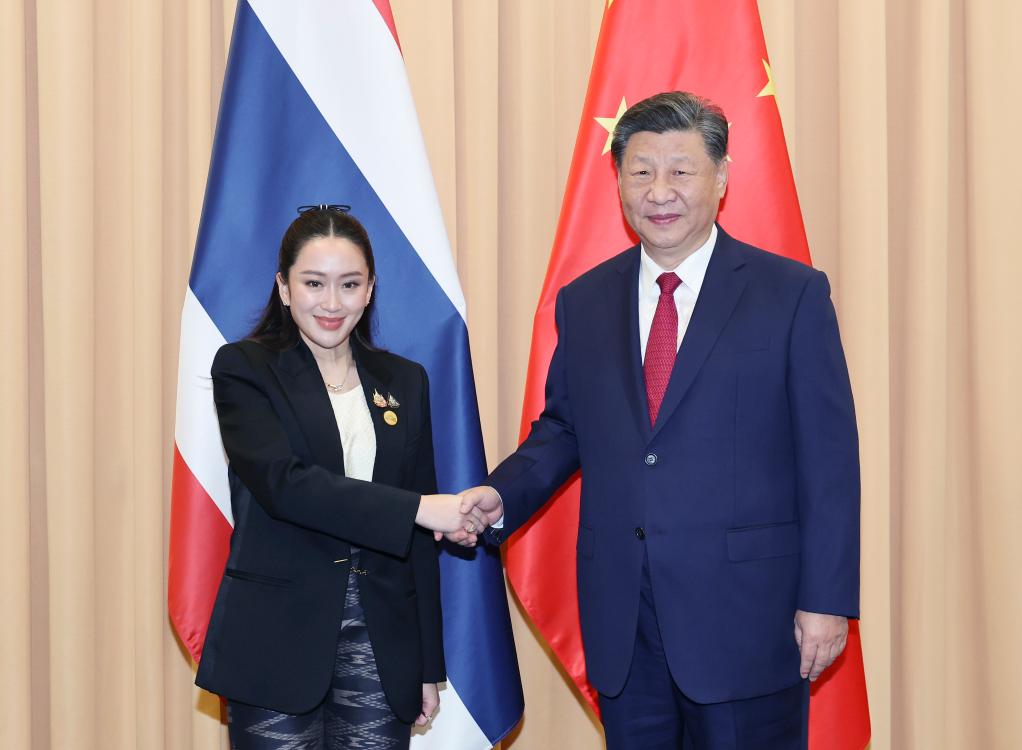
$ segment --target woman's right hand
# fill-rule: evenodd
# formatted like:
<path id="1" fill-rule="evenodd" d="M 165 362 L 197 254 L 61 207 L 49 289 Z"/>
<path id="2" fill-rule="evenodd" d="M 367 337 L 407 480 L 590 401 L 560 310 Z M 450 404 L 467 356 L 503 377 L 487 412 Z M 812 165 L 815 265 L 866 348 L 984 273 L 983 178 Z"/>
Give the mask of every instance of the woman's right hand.
<path id="1" fill-rule="evenodd" d="M 462 499 L 459 495 L 436 494 L 434 495 L 422 495 L 415 519 L 416 524 L 435 532 L 435 537 L 439 540 L 443 534 L 465 532 L 469 546 L 476 544 L 476 536 L 486 529 L 485 517 L 474 508 L 465 514 L 461 510 Z"/>

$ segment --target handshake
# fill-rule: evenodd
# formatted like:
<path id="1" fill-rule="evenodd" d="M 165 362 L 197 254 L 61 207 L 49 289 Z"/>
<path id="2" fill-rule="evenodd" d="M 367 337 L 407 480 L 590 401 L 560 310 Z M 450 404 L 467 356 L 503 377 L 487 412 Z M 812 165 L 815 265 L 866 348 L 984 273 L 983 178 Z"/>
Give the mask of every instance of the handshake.
<path id="1" fill-rule="evenodd" d="M 504 513 L 501 498 L 494 488 L 486 486 L 479 486 L 464 490 L 456 495 L 446 494 L 422 495 L 415 519 L 416 524 L 433 531 L 437 541 L 446 536 L 449 541 L 468 547 L 475 546 L 479 537 L 487 528 L 500 520 Z"/>

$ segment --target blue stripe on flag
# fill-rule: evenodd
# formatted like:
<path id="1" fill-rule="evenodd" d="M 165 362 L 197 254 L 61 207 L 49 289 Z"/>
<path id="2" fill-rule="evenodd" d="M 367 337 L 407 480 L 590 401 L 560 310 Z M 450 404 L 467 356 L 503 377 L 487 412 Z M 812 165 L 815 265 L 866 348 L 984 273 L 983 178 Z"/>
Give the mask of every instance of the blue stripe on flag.
<path id="1" fill-rule="evenodd" d="M 353 213 L 366 227 L 377 255 L 377 340 L 379 345 L 423 364 L 429 372 L 438 482 L 442 491 L 456 491 L 479 483 L 487 476 L 465 323 L 317 109 L 246 1 L 238 9 L 190 282 L 193 292 L 228 342 L 242 338 L 251 330 L 271 291 L 280 238 L 300 205 L 325 202 L 351 204 Z M 486 547 L 465 554 L 459 547 L 441 553 L 446 658 L 450 680 L 480 728 L 494 743 L 514 726 L 522 712 L 522 694 L 498 554 Z M 478 644 L 486 644 L 480 660 Z"/>

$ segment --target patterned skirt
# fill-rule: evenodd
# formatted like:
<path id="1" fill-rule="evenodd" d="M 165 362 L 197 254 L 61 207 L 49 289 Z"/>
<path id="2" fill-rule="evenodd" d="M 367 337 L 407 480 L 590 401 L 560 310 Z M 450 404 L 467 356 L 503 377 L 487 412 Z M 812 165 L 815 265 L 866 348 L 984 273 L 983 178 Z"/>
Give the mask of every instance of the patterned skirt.
<path id="1" fill-rule="evenodd" d="M 353 548 L 351 557 L 352 567 L 349 577 L 330 690 L 322 703 L 310 712 L 298 715 L 286 714 L 231 701 L 227 704 L 231 750 L 406 750 L 410 741 L 410 727 L 399 720 L 390 709 L 382 690 L 358 592 L 357 572 L 359 557 L 357 549 Z"/>

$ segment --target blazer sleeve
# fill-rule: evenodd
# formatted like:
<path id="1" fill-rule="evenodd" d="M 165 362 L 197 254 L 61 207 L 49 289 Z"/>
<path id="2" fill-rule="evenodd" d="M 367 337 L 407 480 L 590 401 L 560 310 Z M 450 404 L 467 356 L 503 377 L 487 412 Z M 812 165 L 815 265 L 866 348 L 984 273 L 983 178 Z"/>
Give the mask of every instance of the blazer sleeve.
<path id="1" fill-rule="evenodd" d="M 214 396 L 223 444 L 231 468 L 269 515 L 275 519 L 325 533 L 353 543 L 399 556 L 407 554 L 411 543 L 420 493 L 345 477 L 320 466 L 303 462 L 293 451 L 286 432 L 251 363 L 240 346 L 227 344 L 218 351 L 211 369 Z"/>
<path id="2" fill-rule="evenodd" d="M 814 272 L 805 286 L 793 319 L 789 350 L 788 393 L 794 431 L 801 545 L 801 565 L 798 608 L 805 611 L 859 617 L 860 483 L 857 427 L 849 378 L 827 277 L 822 272 Z"/>
<path id="3" fill-rule="evenodd" d="M 495 536 L 491 535 L 486 538 L 495 542 L 504 539 L 527 521 L 580 466 L 579 452 L 569 399 L 566 364 L 568 335 L 563 288 L 557 295 L 555 311 L 558 339 L 549 367 L 545 388 L 545 407 L 539 418 L 532 423 L 529 435 L 516 451 L 507 458 L 491 473 L 488 482 L 500 494 L 504 508 L 504 528 Z"/>
<path id="4" fill-rule="evenodd" d="M 431 531 L 417 526 L 414 531 L 411 546 L 412 569 L 415 583 L 422 647 L 423 669 L 423 683 L 435 683 L 444 681 L 446 677 L 443 642 L 439 562 L 437 544 Z M 423 494 L 435 494 L 437 490 L 430 408 L 428 377 L 422 368 L 421 414 L 423 415 L 413 471 L 412 488 Z"/>

